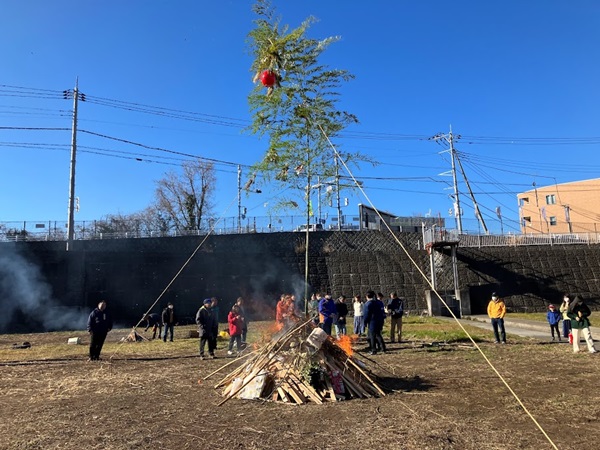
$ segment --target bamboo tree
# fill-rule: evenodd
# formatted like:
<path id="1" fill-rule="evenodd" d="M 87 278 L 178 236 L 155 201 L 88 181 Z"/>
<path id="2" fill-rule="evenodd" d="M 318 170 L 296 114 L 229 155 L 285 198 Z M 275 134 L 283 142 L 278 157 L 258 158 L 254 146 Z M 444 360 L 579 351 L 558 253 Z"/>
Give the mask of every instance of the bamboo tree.
<path id="1" fill-rule="evenodd" d="M 281 24 L 268 0 L 258 0 L 253 9 L 258 16 L 255 22 L 256 27 L 249 33 L 249 46 L 254 58 L 251 69 L 255 75 L 254 80 L 257 84 L 249 96 L 249 105 L 252 112 L 252 123 L 249 129 L 256 135 L 268 137 L 268 147 L 261 161 L 255 165 L 255 170 L 262 175 L 262 181 L 291 194 L 282 196 L 274 207 L 290 209 L 299 207 L 293 197 L 304 197 L 306 209 L 305 272 L 305 310 L 308 297 L 308 261 L 309 227 L 311 212 L 310 192 L 312 180 L 317 176 L 321 179 L 336 177 L 335 153 L 330 148 L 327 138 L 333 138 L 349 125 L 358 122 L 356 116 L 337 108 L 339 97 L 338 88 L 354 77 L 347 70 L 330 68 L 319 62 L 323 52 L 333 43 L 338 41 L 340 37 L 331 37 L 321 40 L 310 38 L 306 34 L 316 19 L 309 17 L 298 27 L 293 29 Z M 267 88 L 258 82 L 265 71 L 271 72 L 275 77 L 275 83 Z M 338 153 L 347 164 L 366 159 L 362 154 Z"/>

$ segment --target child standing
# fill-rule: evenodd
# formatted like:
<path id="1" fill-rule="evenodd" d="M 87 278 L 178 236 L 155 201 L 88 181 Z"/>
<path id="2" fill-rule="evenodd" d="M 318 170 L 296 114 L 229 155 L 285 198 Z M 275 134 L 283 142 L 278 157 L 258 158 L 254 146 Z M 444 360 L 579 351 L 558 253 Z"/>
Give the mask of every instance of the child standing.
<path id="1" fill-rule="evenodd" d="M 561 340 L 561 335 L 559 331 L 559 321 L 561 320 L 561 316 L 560 312 L 556 310 L 554 305 L 552 304 L 548 305 L 549 310 L 547 314 L 547 319 L 550 326 L 552 341 L 555 341 L 555 330 L 559 343 Z"/>
<path id="2" fill-rule="evenodd" d="M 564 294 L 563 301 L 560 307 L 560 311 L 562 315 L 563 325 L 563 337 L 568 338 L 571 331 L 571 322 L 568 316 L 568 310 L 570 303 L 571 299 L 569 294 Z"/>
<path id="3" fill-rule="evenodd" d="M 239 305 L 235 304 L 232 308 L 228 315 L 229 332 L 230 336 L 228 351 L 228 355 L 233 355 L 233 345 L 235 341 L 237 352 L 241 351 L 241 337 L 243 332 L 244 326 L 244 320 L 240 313 Z"/>

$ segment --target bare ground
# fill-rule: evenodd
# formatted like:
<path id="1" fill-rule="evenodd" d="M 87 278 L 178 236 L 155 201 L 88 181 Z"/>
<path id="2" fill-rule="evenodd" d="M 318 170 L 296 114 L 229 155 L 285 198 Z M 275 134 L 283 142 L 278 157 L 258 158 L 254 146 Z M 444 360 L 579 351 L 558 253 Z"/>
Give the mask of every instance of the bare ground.
<path id="1" fill-rule="evenodd" d="M 260 401 L 231 400 L 222 406 L 216 406 L 224 398 L 212 387 L 229 372 L 229 368 L 205 381 L 204 377 L 231 360 L 225 358 L 224 342 L 216 354 L 224 358 L 200 361 L 197 357 L 197 339 L 185 339 L 189 329 L 180 327 L 172 344 L 156 341 L 121 345 L 117 341 L 130 330 L 117 330 L 110 333 L 101 362 L 87 362 L 87 345 L 66 345 L 67 336 L 81 336 L 86 339 L 84 332 L 0 336 L 0 388 L 3 396 L 0 414 L 0 449 L 93 449 L 112 450 L 149 448 L 174 449 L 369 449 L 538 449 L 553 448 L 550 443 L 479 354 L 463 344 L 431 346 L 415 341 L 390 345 L 390 353 L 373 357 L 383 384 L 393 391 L 386 397 L 330 403 L 322 406 L 311 404 L 296 406 Z M 522 339 L 505 346 L 493 345 L 490 340 L 480 343 L 483 350 L 558 448 L 593 447 L 600 439 L 600 394 L 596 387 L 600 365 L 600 356 L 585 353 L 574 355 L 567 344 L 551 344 Z M 32 342 L 32 349 L 12 350 L 12 343 Z"/>

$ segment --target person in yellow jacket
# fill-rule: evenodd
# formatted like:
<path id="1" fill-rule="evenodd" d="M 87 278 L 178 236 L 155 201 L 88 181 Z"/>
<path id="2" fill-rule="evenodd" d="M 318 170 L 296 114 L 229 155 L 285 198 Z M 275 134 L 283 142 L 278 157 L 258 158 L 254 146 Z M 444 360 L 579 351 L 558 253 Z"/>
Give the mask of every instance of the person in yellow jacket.
<path id="1" fill-rule="evenodd" d="M 568 338 L 571 331 L 571 323 L 570 319 L 568 315 L 568 310 L 571 300 L 571 296 L 568 294 L 564 294 L 563 301 L 559 309 L 562 315 L 563 323 L 563 337 Z"/>
<path id="2" fill-rule="evenodd" d="M 495 343 L 497 344 L 501 342 L 502 344 L 506 344 L 506 334 L 504 324 L 504 319 L 506 312 L 506 306 L 503 300 L 494 292 L 492 294 L 492 298 L 488 305 L 487 311 L 489 316 L 491 320 L 495 338 Z"/>

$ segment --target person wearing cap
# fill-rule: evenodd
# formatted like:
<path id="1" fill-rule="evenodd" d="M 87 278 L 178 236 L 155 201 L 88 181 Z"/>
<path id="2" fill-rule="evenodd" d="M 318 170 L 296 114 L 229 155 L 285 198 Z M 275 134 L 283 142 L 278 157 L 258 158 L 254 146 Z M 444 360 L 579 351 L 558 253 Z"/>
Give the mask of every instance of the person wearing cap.
<path id="1" fill-rule="evenodd" d="M 199 336 L 200 340 L 199 345 L 199 350 L 200 358 L 204 360 L 206 343 L 208 343 L 209 358 L 213 359 L 215 358 L 214 349 L 215 351 L 216 335 L 213 336 L 214 333 L 216 320 L 211 309 L 212 301 L 209 297 L 203 301 L 203 306 L 198 311 L 196 315 L 196 322 L 198 326 Z"/>
<path id="2" fill-rule="evenodd" d="M 504 319 L 506 312 L 506 306 L 503 300 L 494 292 L 487 308 L 487 312 L 492 324 L 496 344 L 501 343 L 506 345 L 506 335 L 504 323 Z"/>
<path id="3" fill-rule="evenodd" d="M 567 314 L 571 320 L 571 324 L 573 337 L 573 349 L 574 353 L 578 353 L 580 349 L 579 345 L 580 331 L 583 336 L 587 344 L 588 350 L 590 353 L 594 353 L 598 352 L 595 348 L 592 336 L 589 329 L 590 325 L 589 316 L 591 315 L 591 311 L 582 298 L 576 296 L 569 306 Z"/>
<path id="4" fill-rule="evenodd" d="M 170 301 L 162 313 L 162 319 L 164 330 L 163 341 L 166 342 L 168 334 L 170 333 L 170 341 L 173 342 L 174 330 L 174 326 L 176 322 L 176 316 L 174 310 L 174 306 Z"/>
<path id="5" fill-rule="evenodd" d="M 561 340 L 561 336 L 559 330 L 559 323 L 561 319 L 561 315 L 559 311 L 557 311 L 554 305 L 552 304 L 548 305 L 547 319 L 550 326 L 552 341 L 555 341 L 555 330 L 559 343 Z"/>
<path id="6" fill-rule="evenodd" d="M 562 315 L 563 325 L 563 337 L 568 338 L 571 331 L 571 322 L 568 316 L 568 310 L 571 299 L 571 296 L 568 294 L 564 294 L 563 301 L 559 309 Z"/>

